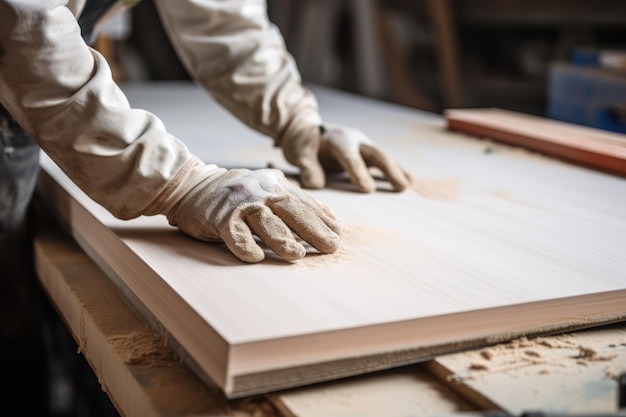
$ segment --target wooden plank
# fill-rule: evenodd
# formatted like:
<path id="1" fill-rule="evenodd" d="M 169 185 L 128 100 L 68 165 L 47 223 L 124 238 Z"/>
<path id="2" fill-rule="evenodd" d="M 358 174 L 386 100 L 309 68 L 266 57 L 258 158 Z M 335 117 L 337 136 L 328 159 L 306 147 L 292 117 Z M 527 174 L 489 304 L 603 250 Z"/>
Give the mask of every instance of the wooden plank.
<path id="1" fill-rule="evenodd" d="M 585 413 L 593 415 L 616 413 L 618 405 L 618 375 L 626 370 L 626 326 L 622 324 L 597 329 L 548 337 L 516 339 L 508 343 L 440 357 L 428 363 L 428 367 L 454 390 L 464 395 L 475 404 L 501 409 L 515 416 L 531 411 L 560 414 L 575 413 Z"/>
<path id="2" fill-rule="evenodd" d="M 626 176 L 626 135 L 571 124 L 539 117 L 500 109 L 461 109 L 446 111 L 445 116 L 447 121 L 448 129 L 480 137 L 489 138 L 509 144 L 516 145 L 591 167 Z"/>
<path id="3" fill-rule="evenodd" d="M 378 417 L 441 416 L 476 410 L 477 409 L 457 396 L 449 389 L 423 370 L 418 364 L 410 367 L 350 379 L 282 392 L 270 396 L 271 400 L 286 417 Z"/>
<path id="4" fill-rule="evenodd" d="M 250 417 L 260 410 L 264 410 L 263 417 L 272 417 L 270 404 L 261 399 L 250 399 L 246 401 L 227 401 L 218 386 L 204 384 L 180 359 L 148 322 L 129 305 L 119 290 L 96 264 L 80 248 L 73 240 L 59 230 L 50 227 L 40 230 L 35 240 L 35 261 L 39 280 L 78 344 L 78 350 L 88 361 L 96 374 L 101 385 L 122 416 L 161 416 L 166 417 L 229 416 Z"/>
<path id="5" fill-rule="evenodd" d="M 44 159 L 45 177 L 38 190 L 70 227 L 78 242 L 127 293 L 140 309 L 168 332 L 168 338 L 184 348 L 184 355 L 203 377 L 209 376 L 231 397 L 301 385 L 418 362 L 443 353 L 519 337 L 601 324 L 626 319 L 623 249 L 626 245 L 626 181 L 515 151 L 484 153 L 488 143 L 445 132 L 441 119 L 412 110 L 316 88 L 326 118 L 361 127 L 397 157 L 416 179 L 413 189 L 404 193 L 359 194 L 337 191 L 350 188 L 343 177 L 332 178 L 329 189 L 314 192 L 315 196 L 334 208 L 346 222 L 345 246 L 335 255 L 321 256 L 314 253 L 295 263 L 285 263 L 269 256 L 266 262 L 254 265 L 242 264 L 219 245 L 196 242 L 170 227 L 162 217 L 142 218 L 127 222 L 117 220 L 81 193 L 54 165 Z M 203 159 L 225 166 L 261 167 L 268 162 L 293 174 L 276 150 L 239 125 L 193 85 L 149 85 L 125 88 L 132 104 L 152 110 Z M 207 127 L 216 141 L 207 145 Z"/>

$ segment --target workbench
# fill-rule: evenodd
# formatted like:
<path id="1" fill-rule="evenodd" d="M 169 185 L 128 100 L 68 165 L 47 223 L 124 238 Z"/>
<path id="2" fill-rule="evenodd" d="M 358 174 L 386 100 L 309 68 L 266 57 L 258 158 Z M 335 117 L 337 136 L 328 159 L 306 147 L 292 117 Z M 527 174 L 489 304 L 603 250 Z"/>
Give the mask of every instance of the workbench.
<path id="1" fill-rule="evenodd" d="M 88 360 L 104 389 L 122 416 L 255 416 L 308 417 L 385 416 L 389 417 L 449 415 L 490 410 L 516 414 L 531 410 L 558 412 L 615 412 L 617 408 L 617 375 L 626 369 L 626 324 L 612 325 L 591 330 L 530 340 L 522 339 L 481 349 L 440 357 L 425 363 L 345 380 L 240 400 L 228 401 L 217 387 L 204 383 L 176 356 L 163 339 L 131 305 L 98 266 L 60 229 L 52 227 L 39 231 L 35 246 L 39 275 L 44 288 L 77 342 L 80 353 Z"/>
<path id="2" fill-rule="evenodd" d="M 48 222 L 39 232 L 35 244 L 36 266 L 41 283 L 76 340 L 79 350 L 90 363 L 103 388 L 123 416 L 295 416 L 304 417 L 327 416 L 378 416 L 445 415 L 496 410 L 514 414 L 530 411 L 610 413 L 617 410 L 617 376 L 626 369 L 626 324 L 616 324 L 591 330 L 532 339 L 518 339 L 505 343 L 435 358 L 424 363 L 323 384 L 237 400 L 227 400 L 217 387 L 199 379 L 175 354 L 164 339 L 132 305 L 102 270 L 80 248 L 69 236 Z M 131 103 L 159 86 L 127 87 Z M 223 141 L 223 148 L 213 149 L 214 155 L 197 153 L 202 159 L 219 161 L 220 152 L 227 153 L 227 141 Z M 173 86 L 176 90 L 198 94 L 190 85 Z M 183 120 L 166 120 L 166 124 L 173 132 Z M 263 167 L 259 160 L 241 161 L 247 167 Z M 438 116 L 423 114 L 423 118 L 438 123 Z M 272 146 L 259 138 L 259 146 Z"/>

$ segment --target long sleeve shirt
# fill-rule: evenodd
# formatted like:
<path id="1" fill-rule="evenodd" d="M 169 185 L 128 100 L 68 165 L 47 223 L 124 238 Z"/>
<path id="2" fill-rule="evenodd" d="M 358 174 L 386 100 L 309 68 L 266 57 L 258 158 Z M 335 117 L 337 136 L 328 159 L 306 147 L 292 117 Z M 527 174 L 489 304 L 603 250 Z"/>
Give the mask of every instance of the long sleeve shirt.
<path id="1" fill-rule="evenodd" d="M 109 67 L 103 56 L 83 42 L 77 20 L 86 0 L 0 0 L 0 101 L 23 127 L 35 138 L 42 148 L 82 190 L 116 216 L 125 219 L 167 211 L 159 202 L 162 195 L 183 195 L 217 167 L 204 165 L 188 151 L 183 142 L 169 133 L 158 117 L 144 110 L 131 108 L 121 89 L 113 81 Z M 249 126 L 271 137 L 277 145 L 287 136 L 305 127 L 322 124 L 315 97 L 302 86 L 299 74 L 278 30 L 268 20 L 265 2 L 254 0 L 155 0 L 162 22 L 183 62 L 196 81 L 203 86 L 227 109 Z"/>

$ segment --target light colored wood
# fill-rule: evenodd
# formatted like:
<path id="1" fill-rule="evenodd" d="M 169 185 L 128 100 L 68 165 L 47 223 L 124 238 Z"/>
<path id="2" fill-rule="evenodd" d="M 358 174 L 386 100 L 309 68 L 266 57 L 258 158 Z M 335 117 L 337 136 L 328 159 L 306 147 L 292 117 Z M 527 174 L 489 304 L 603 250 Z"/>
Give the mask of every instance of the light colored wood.
<path id="1" fill-rule="evenodd" d="M 626 327 L 622 324 L 593 330 L 533 339 L 518 339 L 508 343 L 437 358 L 429 363 L 430 370 L 442 377 L 452 389 L 465 394 L 472 401 L 483 406 L 491 405 L 516 416 L 529 411 L 540 411 L 548 413 L 597 413 L 613 413 L 617 411 L 618 375 L 626 370 Z"/>
<path id="2" fill-rule="evenodd" d="M 615 387 L 611 381 L 615 374 L 626 367 L 626 328 L 621 325 L 527 341 L 520 340 L 464 353 L 442 356 L 426 363 L 427 367 L 444 379 L 444 385 L 425 373 L 421 365 L 273 394 L 269 397 L 283 417 L 341 417 L 446 415 L 476 409 L 455 395 L 456 391 L 470 392 L 471 401 L 494 408 L 497 400 L 509 412 L 522 411 L 533 403 L 533 408 L 558 412 L 574 411 L 582 403 L 587 411 L 610 411 L 615 404 Z M 40 231 L 35 241 L 36 263 L 39 279 L 80 346 L 80 353 L 88 359 L 107 393 L 122 415 L 189 416 L 235 415 L 240 417 L 270 415 L 273 408 L 263 399 L 226 402 L 216 387 L 202 383 L 169 349 L 162 338 L 123 300 L 123 296 L 91 259 L 64 233 L 49 227 Z M 596 354 L 579 357 L 582 348 L 595 350 Z M 537 395 L 537 386 L 548 388 Z"/>
<path id="3" fill-rule="evenodd" d="M 447 388 L 417 366 L 401 369 L 364 377 L 356 377 L 346 381 L 338 381 L 276 394 L 270 397 L 286 417 L 396 417 L 440 416 L 469 411 L 477 410 L 456 396 Z"/>
<path id="4" fill-rule="evenodd" d="M 580 126 L 530 115 L 499 109 L 463 109 L 445 111 L 449 130 L 464 132 L 474 136 L 490 138 L 510 144 L 517 145 L 571 161 L 626 176 L 626 135 Z"/>
<path id="5" fill-rule="evenodd" d="M 270 417 L 279 411 L 265 399 L 257 398 L 240 401 L 227 401 L 216 386 L 204 384 L 167 346 L 165 340 L 150 327 L 149 323 L 126 302 L 123 295 L 103 272 L 74 241 L 47 221 L 46 229 L 40 229 L 35 240 L 36 264 L 39 279 L 80 348 L 80 353 L 89 361 L 101 384 L 121 414 L 127 416 L 209 416 Z M 458 398 L 448 389 L 419 367 L 414 366 L 371 376 L 275 394 L 269 399 L 281 409 L 281 415 L 287 417 L 295 416 L 304 417 L 341 415 L 378 416 L 440 415 L 449 412 L 471 410 L 470 406 Z"/>
<path id="6" fill-rule="evenodd" d="M 486 155 L 488 143 L 445 132 L 442 119 L 415 111 L 318 88 L 317 94 L 327 119 L 361 127 L 391 152 L 416 178 L 416 188 L 401 194 L 381 192 L 366 195 L 339 191 L 349 187 L 343 178 L 334 178 L 330 188 L 313 194 L 336 210 L 346 223 L 345 245 L 336 255 L 313 255 L 290 265 L 271 258 L 258 265 L 243 265 L 220 245 L 197 242 L 170 228 L 162 217 L 142 218 L 127 222 L 117 220 L 81 193 L 49 160 L 42 161 L 49 178 L 38 189 L 69 226 L 78 242 L 121 287 L 181 345 L 190 361 L 232 397 L 294 386 L 416 362 L 443 353 L 531 334 L 551 332 L 625 319 L 626 313 L 624 282 L 626 235 L 626 181 L 506 148 Z M 149 85 L 124 87 L 133 105 L 153 110 L 200 158 L 226 166 L 264 167 L 268 162 L 293 173 L 269 142 L 239 125 L 193 85 Z"/>

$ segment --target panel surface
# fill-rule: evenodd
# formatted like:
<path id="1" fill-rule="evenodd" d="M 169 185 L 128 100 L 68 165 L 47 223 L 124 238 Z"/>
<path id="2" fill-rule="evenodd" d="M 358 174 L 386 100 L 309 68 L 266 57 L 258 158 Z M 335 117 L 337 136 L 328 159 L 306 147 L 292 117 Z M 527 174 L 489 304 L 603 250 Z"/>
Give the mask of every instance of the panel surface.
<path id="1" fill-rule="evenodd" d="M 169 227 L 163 217 L 142 218 L 131 221 L 118 221 L 79 192 L 48 160 L 42 161 L 46 171 L 90 214 L 79 216 L 80 208 L 63 212 L 80 244 L 130 290 L 188 352 L 229 394 L 266 390 L 411 362 L 427 356 L 426 350 L 411 355 L 411 349 L 447 346 L 451 352 L 467 341 L 505 339 L 525 333 L 544 332 L 623 319 L 625 315 L 626 180 L 559 162 L 530 152 L 446 132 L 441 117 L 323 89 L 316 90 L 326 120 L 360 127 L 396 157 L 415 178 L 413 188 L 403 193 L 391 193 L 383 181 L 377 194 L 359 194 L 340 176 L 332 178 L 330 188 L 312 194 L 335 210 L 345 222 L 344 244 L 337 254 L 324 256 L 313 253 L 298 262 L 285 263 L 268 254 L 267 261 L 253 265 L 241 263 L 221 245 L 197 242 Z M 260 168 L 271 165 L 295 174 L 269 140 L 247 129 L 216 105 L 204 92 L 188 84 L 124 85 L 132 106 L 150 109 L 204 161 L 228 167 Z M 365 365 L 341 362 L 336 370 L 297 371 L 281 382 L 259 378 L 239 390 L 232 378 L 288 368 L 344 361 L 396 352 L 410 352 L 397 358 L 379 358 Z M 111 234 L 97 232 L 89 216 L 94 216 Z M 72 206 L 66 201 L 61 203 L 57 194 L 57 206 Z"/>

